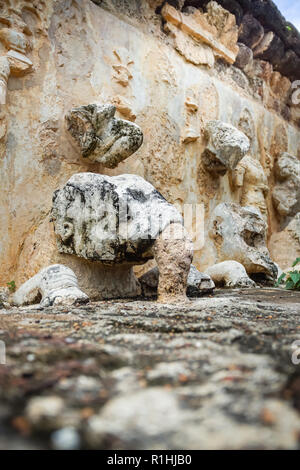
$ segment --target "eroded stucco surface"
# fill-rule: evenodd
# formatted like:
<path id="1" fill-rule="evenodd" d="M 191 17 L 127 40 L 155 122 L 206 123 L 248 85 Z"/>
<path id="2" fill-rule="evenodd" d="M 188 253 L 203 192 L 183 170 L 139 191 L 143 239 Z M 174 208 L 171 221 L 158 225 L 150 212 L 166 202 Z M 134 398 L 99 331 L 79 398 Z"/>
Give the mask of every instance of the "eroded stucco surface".
<path id="1" fill-rule="evenodd" d="M 18 286 L 41 269 L 53 263 L 64 263 L 73 269 L 74 262 L 57 253 L 52 225 L 49 220 L 53 191 L 63 186 L 74 173 L 85 171 L 112 175 L 130 173 L 144 176 L 170 203 L 185 204 L 204 204 L 205 224 L 205 242 L 203 247 L 194 251 L 194 263 L 201 272 L 218 261 L 213 241 L 208 237 L 209 221 L 213 211 L 220 202 L 240 202 L 242 190 L 233 185 L 231 171 L 219 178 L 205 170 L 201 157 L 206 145 L 204 129 L 210 120 L 218 119 L 243 131 L 251 141 L 250 156 L 261 163 L 270 190 L 265 198 L 268 222 L 268 237 L 283 229 L 272 203 L 272 188 L 275 183 L 273 168 L 275 158 L 284 151 L 299 157 L 299 132 L 294 119 L 284 119 L 281 111 L 276 111 L 275 101 L 280 104 L 284 90 L 280 84 L 271 90 L 270 82 L 252 80 L 238 68 L 217 60 L 213 68 L 194 64 L 175 48 L 170 36 L 162 29 L 162 15 L 156 13 L 150 2 L 133 2 L 128 10 L 116 1 L 106 2 L 101 6 L 89 1 L 46 1 L 38 16 L 27 12 L 24 17 L 32 31 L 30 38 L 31 46 L 26 53 L 34 68 L 22 76 L 10 75 L 8 79 L 7 104 L 1 107 L 1 140 L 0 171 L 2 195 L 0 206 L 1 223 L 0 230 L 0 283 L 4 285 L 13 279 Z M 138 151 L 113 170 L 85 160 L 66 130 L 65 116 L 72 108 L 93 103 L 113 103 L 117 108 L 118 117 L 136 122 L 144 133 L 144 142 Z M 81 271 L 90 272 L 87 262 Z"/>

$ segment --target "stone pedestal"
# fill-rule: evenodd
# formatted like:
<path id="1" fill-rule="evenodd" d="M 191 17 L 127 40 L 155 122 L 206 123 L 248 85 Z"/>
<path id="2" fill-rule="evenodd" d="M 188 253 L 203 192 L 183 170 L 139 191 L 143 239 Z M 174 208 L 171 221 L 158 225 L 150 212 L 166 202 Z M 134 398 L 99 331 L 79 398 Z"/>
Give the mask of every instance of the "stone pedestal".
<path id="1" fill-rule="evenodd" d="M 111 266 L 104 265 L 101 263 L 89 261 L 72 255 L 67 255 L 59 254 L 60 262 L 72 269 L 78 278 L 78 284 L 81 290 L 89 296 L 90 300 L 99 300 L 108 299 L 127 298 L 138 297 L 141 293 L 141 289 L 140 284 L 133 271 L 133 266 L 128 264 Z"/>

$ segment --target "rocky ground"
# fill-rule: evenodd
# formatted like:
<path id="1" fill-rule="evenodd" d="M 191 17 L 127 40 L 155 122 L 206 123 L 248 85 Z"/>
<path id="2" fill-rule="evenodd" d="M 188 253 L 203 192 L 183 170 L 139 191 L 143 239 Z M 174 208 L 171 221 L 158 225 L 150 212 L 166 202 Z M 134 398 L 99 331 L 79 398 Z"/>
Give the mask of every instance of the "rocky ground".
<path id="1" fill-rule="evenodd" d="M 45 308 L 33 307 L 5 309 L 0 310 L 0 339 L 6 344 L 6 365 L 0 365 L 0 449 L 85 448 L 114 449 L 298 449 L 300 442 L 300 366 L 292 363 L 292 343 L 300 337 L 300 294 L 271 289 L 255 290 L 217 291 L 213 297 L 196 299 L 183 306 L 164 306 L 149 301 L 99 302 L 71 308 Z"/>

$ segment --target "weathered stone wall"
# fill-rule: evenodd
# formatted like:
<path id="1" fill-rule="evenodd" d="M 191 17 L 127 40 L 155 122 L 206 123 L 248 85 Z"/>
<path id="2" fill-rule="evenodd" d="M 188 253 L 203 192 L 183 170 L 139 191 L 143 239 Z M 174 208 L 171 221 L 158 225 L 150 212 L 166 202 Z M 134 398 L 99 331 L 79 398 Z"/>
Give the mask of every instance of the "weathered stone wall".
<path id="1" fill-rule="evenodd" d="M 300 78 L 300 34 L 296 27 L 285 19 L 279 10 L 276 4 L 271 0 L 217 0 L 218 3 L 233 14 L 239 27 L 239 43 L 241 43 L 253 51 L 253 56 L 268 61 L 273 65 L 275 70 L 290 78 L 292 81 Z M 206 8 L 210 0 L 185 0 L 184 6 L 190 5 L 199 8 Z"/>
<path id="2" fill-rule="evenodd" d="M 203 249 L 195 252 L 194 263 L 202 271 L 217 261 L 213 242 L 208 235 L 208 222 L 214 208 L 221 202 L 240 202 L 240 189 L 233 185 L 231 171 L 222 177 L 210 174 L 203 166 L 201 157 L 206 145 L 204 131 L 207 121 L 218 118 L 243 130 L 251 141 L 250 155 L 260 161 L 268 180 L 269 192 L 266 198 L 269 236 L 281 230 L 281 223 L 274 210 L 271 193 L 275 182 L 273 171 L 274 161 L 282 151 L 300 157 L 300 133 L 294 118 L 284 119 L 282 111 L 286 98 L 282 93 L 282 87 L 277 91 L 272 90 L 269 81 L 257 76 L 252 79 L 239 69 L 216 58 L 214 67 L 191 63 L 190 58 L 195 49 L 191 48 L 186 55 L 175 49 L 172 36 L 163 29 L 162 16 L 146 1 L 119 2 L 115 0 L 95 3 L 89 0 L 47 0 L 34 9 L 23 9 L 22 17 L 28 28 L 23 28 L 30 44 L 26 53 L 33 65 L 33 70 L 9 75 L 6 105 L 1 105 L 0 124 L 0 175 L 2 194 L 0 205 L 0 285 L 13 280 L 19 285 L 42 268 L 54 262 L 64 262 L 62 254 L 58 256 L 53 236 L 53 227 L 49 220 L 53 191 L 64 184 L 72 174 L 84 171 L 109 174 L 133 173 L 143 176 L 157 188 L 170 203 L 182 203 L 205 204 L 205 244 Z M 114 170 L 83 160 L 66 130 L 64 116 L 72 107 L 94 103 L 115 103 L 120 117 L 135 121 L 144 131 L 144 143 L 140 149 Z M 271 98 L 281 106 L 267 106 Z M 6 46 L 1 43 L 1 55 L 5 54 Z M 34 1 L 23 4 L 36 5 Z"/>

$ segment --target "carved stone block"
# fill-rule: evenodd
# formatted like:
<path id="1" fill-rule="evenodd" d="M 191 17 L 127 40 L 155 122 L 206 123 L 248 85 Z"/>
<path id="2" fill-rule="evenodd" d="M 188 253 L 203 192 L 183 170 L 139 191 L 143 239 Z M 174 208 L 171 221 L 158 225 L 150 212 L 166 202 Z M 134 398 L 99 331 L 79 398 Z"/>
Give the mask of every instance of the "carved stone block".
<path id="1" fill-rule="evenodd" d="M 141 264 L 154 257 L 158 264 L 160 275 L 158 293 L 160 302 L 168 302 L 184 300 L 185 296 L 187 278 L 193 254 L 193 248 L 192 243 L 183 226 L 183 221 L 181 216 L 174 206 L 168 203 L 154 187 L 139 176 L 133 175 L 123 175 L 112 177 L 90 173 L 80 173 L 72 176 L 65 186 L 54 193 L 52 215 L 59 252 L 73 255 L 106 265 L 116 266 L 116 272 L 120 264 L 128 265 Z"/>
<path id="2" fill-rule="evenodd" d="M 251 207 L 242 207 L 233 203 L 221 203 L 215 209 L 212 215 L 210 234 L 214 241 L 218 256 L 218 261 L 234 260 L 242 264 L 248 273 L 263 273 L 273 279 L 276 279 L 277 273 L 277 268 L 271 259 L 266 244 L 266 224 L 259 211 Z"/>
<path id="3" fill-rule="evenodd" d="M 284 151 L 279 157 L 275 164 L 275 177 L 277 181 L 272 194 L 273 202 L 276 209 L 281 217 L 293 216 L 300 211 L 300 162 L 297 157 L 291 155 Z"/>
<path id="4" fill-rule="evenodd" d="M 91 161 L 100 163 L 107 167 L 112 168 L 116 167 L 119 163 L 134 153 L 142 145 L 143 139 L 143 134 L 139 126 L 131 122 L 124 120 L 115 117 L 116 107 L 110 104 L 101 106 L 94 104 L 93 104 L 72 109 L 66 116 L 68 130 L 79 146 L 83 157 L 87 158 Z"/>
<path id="5" fill-rule="evenodd" d="M 235 187 L 241 190 L 240 197 L 240 202 L 241 206 L 252 206 L 259 210 L 265 219 L 267 220 L 267 207 L 265 199 L 269 191 L 268 182 L 262 166 L 259 161 L 253 158 L 248 155 L 239 162 L 233 173 L 233 183 Z"/>
<path id="6" fill-rule="evenodd" d="M 255 288 L 255 282 L 250 279 L 243 265 L 236 261 L 228 260 L 214 265 L 207 269 L 204 273 L 211 277 L 212 281 L 219 287 L 239 288 Z"/>
<path id="7" fill-rule="evenodd" d="M 218 120 L 215 120 L 208 123 L 205 130 L 205 134 L 207 141 L 206 147 L 202 155 L 203 164 L 207 171 L 220 175 L 224 175 L 228 169 L 233 170 L 248 151 L 250 147 L 250 143 L 248 137 L 243 133 L 231 125 Z"/>
<path id="8" fill-rule="evenodd" d="M 27 281 L 17 290 L 13 296 L 13 303 L 18 306 L 25 305 L 37 302 L 40 300 L 40 305 L 44 307 L 55 305 L 68 305 L 76 303 L 87 303 L 89 300 L 88 296 L 79 289 L 77 279 L 73 271 L 69 268 L 60 264 L 56 264 L 43 269 L 37 274 Z"/>
<path id="9" fill-rule="evenodd" d="M 167 29 L 169 24 L 173 26 L 195 41 L 195 47 L 199 44 L 201 50 L 201 43 L 210 47 L 216 57 L 222 57 L 227 63 L 234 64 L 238 51 L 237 41 L 238 37 L 238 29 L 235 22 L 235 17 L 212 0 L 207 6 L 207 13 L 204 14 L 199 10 L 195 8 L 190 8 L 183 14 L 168 3 L 163 6 L 161 13 L 165 21 L 167 21 Z M 169 31 L 175 32 L 173 28 L 169 28 Z M 180 41 L 182 45 L 182 37 Z"/>

